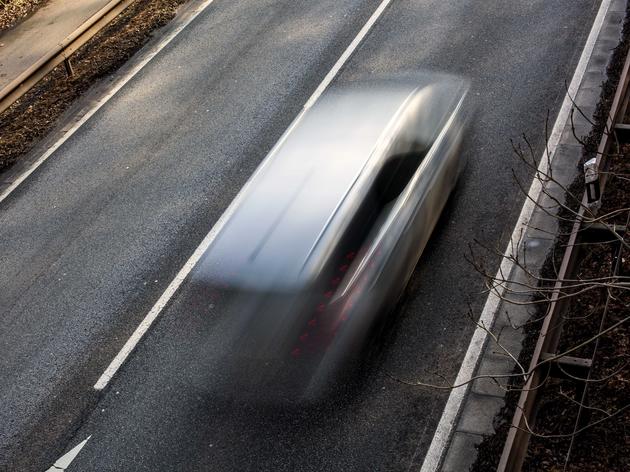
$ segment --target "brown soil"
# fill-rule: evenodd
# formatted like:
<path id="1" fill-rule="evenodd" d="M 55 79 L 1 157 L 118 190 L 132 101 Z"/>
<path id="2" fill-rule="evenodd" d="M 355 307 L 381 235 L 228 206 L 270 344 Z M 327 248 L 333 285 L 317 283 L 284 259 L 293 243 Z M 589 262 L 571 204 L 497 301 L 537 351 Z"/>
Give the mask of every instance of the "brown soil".
<path id="1" fill-rule="evenodd" d="M 25 19 L 45 4 L 49 0 L 0 0 L 0 32 L 9 29 L 13 27 Z"/>
<path id="2" fill-rule="evenodd" d="M 178 7 L 188 0 L 137 0 L 71 57 L 74 74 L 68 78 L 63 64 L 59 66 L 18 101 L 0 115 L 0 172 L 8 168 L 27 152 L 56 125 L 63 112 L 95 82 L 115 71 L 148 41 L 153 31 L 169 22 L 174 16 Z"/>

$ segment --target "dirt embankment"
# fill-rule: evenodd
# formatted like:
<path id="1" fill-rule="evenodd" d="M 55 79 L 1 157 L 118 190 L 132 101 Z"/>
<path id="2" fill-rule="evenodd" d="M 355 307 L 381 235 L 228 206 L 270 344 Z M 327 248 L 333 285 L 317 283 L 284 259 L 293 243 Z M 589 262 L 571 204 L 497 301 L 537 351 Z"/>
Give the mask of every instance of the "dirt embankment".
<path id="1" fill-rule="evenodd" d="M 24 155 L 57 124 L 59 118 L 70 105 L 98 80 L 114 72 L 123 64 L 151 38 L 152 32 L 168 23 L 175 15 L 177 8 L 188 0 L 137 0 L 71 57 L 73 72 L 73 76 L 67 76 L 64 66 L 60 65 L 18 101 L 0 115 L 0 173 L 8 168 Z"/>

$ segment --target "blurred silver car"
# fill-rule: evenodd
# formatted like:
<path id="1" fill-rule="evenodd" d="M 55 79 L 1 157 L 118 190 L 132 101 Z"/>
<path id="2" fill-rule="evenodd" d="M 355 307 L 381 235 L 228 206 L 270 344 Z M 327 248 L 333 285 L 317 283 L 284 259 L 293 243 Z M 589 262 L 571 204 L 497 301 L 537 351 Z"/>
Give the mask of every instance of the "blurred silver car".
<path id="1" fill-rule="evenodd" d="M 230 347 L 224 358 L 228 376 L 244 388 L 260 392 L 267 386 L 295 397 L 318 395 L 347 363 L 357 357 L 377 320 L 395 305 L 423 250 L 464 164 L 459 151 L 465 125 L 467 81 L 447 75 L 424 74 L 402 79 L 376 80 L 328 90 L 282 137 L 251 178 L 192 276 L 192 281 L 205 295 L 193 307 L 223 318 L 222 329 Z"/>

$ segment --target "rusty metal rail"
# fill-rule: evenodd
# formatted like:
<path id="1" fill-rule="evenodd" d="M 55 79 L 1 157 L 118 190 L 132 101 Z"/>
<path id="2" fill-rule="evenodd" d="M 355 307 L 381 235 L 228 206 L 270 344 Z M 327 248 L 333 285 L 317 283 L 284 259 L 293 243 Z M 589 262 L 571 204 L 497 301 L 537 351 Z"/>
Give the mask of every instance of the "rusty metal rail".
<path id="1" fill-rule="evenodd" d="M 67 73 L 72 74 L 72 68 L 70 62 L 70 56 L 106 26 L 118 15 L 130 5 L 135 0 L 113 0 L 108 3 L 44 56 L 25 71 L 0 91 L 0 114 L 27 92 L 58 65 L 65 62 Z"/>
<path id="2" fill-rule="evenodd" d="M 569 304 L 569 298 L 561 296 L 566 291 L 562 281 L 573 278 L 582 245 L 580 241 L 587 237 L 589 232 L 597 231 L 596 225 L 588 225 L 584 223 L 584 210 L 588 204 L 588 197 L 585 191 L 576 221 L 573 226 L 561 264 L 545 319 L 529 365 L 529 372 L 532 372 L 521 392 L 497 471 L 501 472 L 521 470 L 527 451 L 530 437 L 529 431 L 535 421 L 538 394 L 541 386 L 554 367 L 548 360 L 555 358 L 562 330 L 562 322 Z M 625 114 L 628 105 L 630 52 L 625 61 L 616 93 L 607 120 L 606 129 L 613 132 L 605 132 L 597 150 L 597 169 L 604 170 L 606 165 L 605 157 L 616 142 L 616 135 L 626 131 L 624 125 L 618 125 Z M 564 370 L 573 368 L 590 370 L 591 361 L 563 357 L 556 360 Z M 600 172 L 600 187 L 603 194 L 606 182 L 606 172 Z"/>

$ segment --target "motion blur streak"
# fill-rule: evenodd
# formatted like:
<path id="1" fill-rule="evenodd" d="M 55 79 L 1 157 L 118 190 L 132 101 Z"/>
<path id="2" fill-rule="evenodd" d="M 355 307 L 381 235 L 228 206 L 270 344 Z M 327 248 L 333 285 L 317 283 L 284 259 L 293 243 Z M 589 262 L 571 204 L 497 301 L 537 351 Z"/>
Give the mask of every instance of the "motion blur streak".
<path id="1" fill-rule="evenodd" d="M 327 91 L 263 162 L 230 218 L 226 222 L 192 274 L 196 294 L 192 309 L 208 316 L 220 311 L 233 348 L 225 353 L 226 379 L 236 384 L 235 392 L 273 393 L 275 398 L 312 399 L 320 397 L 359 357 L 382 315 L 394 306 L 421 253 L 464 164 L 458 153 L 467 115 L 464 100 L 468 90 L 468 82 L 450 75 L 416 74 L 361 82 Z"/>

